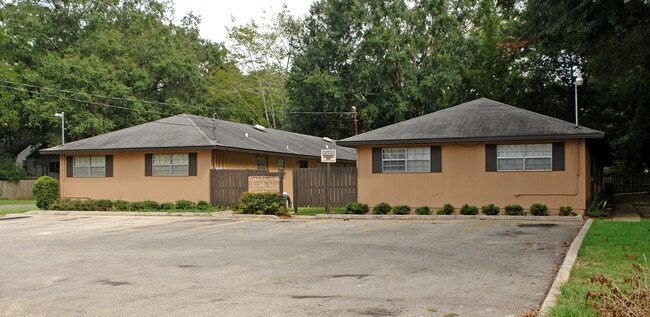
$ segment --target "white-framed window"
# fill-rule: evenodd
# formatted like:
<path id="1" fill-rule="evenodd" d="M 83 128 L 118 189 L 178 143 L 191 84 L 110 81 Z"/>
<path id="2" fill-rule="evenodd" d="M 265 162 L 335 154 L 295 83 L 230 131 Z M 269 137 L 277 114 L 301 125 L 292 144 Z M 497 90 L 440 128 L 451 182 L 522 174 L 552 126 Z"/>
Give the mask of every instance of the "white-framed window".
<path id="1" fill-rule="evenodd" d="M 106 173 L 106 160 L 105 156 L 73 156 L 73 177 L 105 177 Z"/>
<path id="2" fill-rule="evenodd" d="M 186 154 L 153 154 L 152 163 L 152 176 L 189 176 L 189 154 L 185 153 Z"/>
<path id="3" fill-rule="evenodd" d="M 431 168 L 431 164 L 430 157 L 431 151 L 429 147 L 409 147 L 407 148 L 382 148 L 382 169 L 383 173 L 417 172 L 430 172 Z"/>
<path id="4" fill-rule="evenodd" d="M 552 144 L 518 144 L 514 145 L 497 145 L 497 171 L 548 171 L 552 170 Z"/>
<path id="5" fill-rule="evenodd" d="M 267 157 L 265 156 L 257 156 L 256 159 L 256 165 L 258 170 L 267 170 L 268 168 L 267 161 Z"/>

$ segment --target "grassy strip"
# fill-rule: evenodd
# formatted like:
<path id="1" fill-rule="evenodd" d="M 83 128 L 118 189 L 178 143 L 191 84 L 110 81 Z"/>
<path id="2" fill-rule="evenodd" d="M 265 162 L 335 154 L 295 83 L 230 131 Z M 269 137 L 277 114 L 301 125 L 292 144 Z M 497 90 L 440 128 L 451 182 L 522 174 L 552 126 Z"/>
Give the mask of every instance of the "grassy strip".
<path id="1" fill-rule="evenodd" d="M 0 215 L 15 213 L 22 213 L 33 210 L 37 210 L 38 208 L 34 205 L 30 206 L 20 207 L 8 208 L 0 209 Z"/>
<path id="2" fill-rule="evenodd" d="M 323 207 L 300 207 L 299 206 L 297 215 L 307 215 L 311 216 L 319 214 L 325 214 L 325 208 Z M 331 207 L 330 209 L 332 214 L 343 214 L 347 211 L 345 207 Z"/>
<path id="3" fill-rule="evenodd" d="M 35 200 L 17 199 L 0 199 L 0 205 L 27 204 L 33 205 L 37 202 Z"/>
<path id="4" fill-rule="evenodd" d="M 586 282 L 595 274 L 603 274 L 611 277 L 614 283 L 618 285 L 623 285 L 623 279 L 627 276 L 637 273 L 631 269 L 632 263 L 638 263 L 645 267 L 643 256 L 650 257 L 650 220 L 643 220 L 639 222 L 626 222 L 595 220 L 587 235 L 579 252 L 577 261 L 571 273 L 571 277 L 568 283 L 561 288 L 561 294 L 558 298 L 556 306 L 551 309 L 550 315 L 560 317 L 580 317 L 597 316 L 595 310 L 585 304 L 585 296 L 588 291 L 603 289 L 597 285 Z"/>

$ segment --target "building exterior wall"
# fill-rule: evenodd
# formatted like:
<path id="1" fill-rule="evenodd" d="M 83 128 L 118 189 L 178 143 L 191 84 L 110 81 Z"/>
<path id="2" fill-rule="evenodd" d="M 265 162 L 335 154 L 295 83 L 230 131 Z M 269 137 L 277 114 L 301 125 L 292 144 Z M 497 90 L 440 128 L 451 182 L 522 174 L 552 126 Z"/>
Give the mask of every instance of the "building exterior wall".
<path id="1" fill-rule="evenodd" d="M 133 201 L 152 200 L 160 202 L 171 202 L 181 199 L 195 201 L 202 200 L 209 201 L 210 197 L 209 187 L 210 181 L 211 151 L 207 150 L 201 151 L 147 151 L 146 153 L 156 153 L 167 154 L 197 152 L 197 176 L 145 176 L 145 156 L 145 152 L 86 153 L 73 154 L 74 156 L 93 155 L 113 155 L 113 177 L 67 177 L 66 155 L 60 155 L 60 176 L 61 194 L 62 198 L 93 199 L 105 199 Z"/>
<path id="2" fill-rule="evenodd" d="M 278 159 L 285 159 L 286 172 L 283 183 L 283 190 L 293 197 L 293 170 L 299 167 L 299 161 L 304 160 L 308 161 L 308 167 L 317 167 L 320 161 L 316 159 L 310 159 L 230 151 L 210 150 L 194 151 L 159 151 L 96 153 L 89 152 L 74 154 L 74 156 L 95 155 L 113 155 L 113 177 L 67 177 L 66 155 L 60 155 L 60 174 L 61 194 L 62 198 L 85 199 L 105 199 L 133 201 L 152 200 L 160 202 L 171 202 L 181 199 L 196 201 L 201 200 L 210 201 L 210 169 L 257 169 L 256 157 L 261 156 L 267 157 L 268 169 L 272 172 L 278 172 Z M 158 153 L 167 154 L 197 152 L 197 176 L 172 176 L 168 177 L 154 176 L 145 176 L 145 153 Z"/>
<path id="3" fill-rule="evenodd" d="M 372 173 L 372 146 L 357 147 L 357 156 L 359 201 L 373 206 L 381 202 L 386 202 L 392 205 L 399 204 L 407 204 L 414 208 L 424 205 L 438 209 L 448 202 L 458 209 L 465 203 L 479 207 L 491 203 L 501 207 L 511 204 L 517 204 L 527 209 L 532 203 L 542 203 L 547 205 L 552 213 L 556 213 L 560 206 L 570 206 L 578 213 L 584 212 L 589 182 L 589 158 L 584 140 L 566 140 L 565 145 L 565 171 L 508 171 L 486 172 L 485 143 L 464 143 L 442 144 L 442 173 Z M 550 143 L 542 141 L 534 142 L 488 142 L 492 144 L 540 143 Z M 429 146 L 437 144 L 409 145 L 410 146 Z"/>

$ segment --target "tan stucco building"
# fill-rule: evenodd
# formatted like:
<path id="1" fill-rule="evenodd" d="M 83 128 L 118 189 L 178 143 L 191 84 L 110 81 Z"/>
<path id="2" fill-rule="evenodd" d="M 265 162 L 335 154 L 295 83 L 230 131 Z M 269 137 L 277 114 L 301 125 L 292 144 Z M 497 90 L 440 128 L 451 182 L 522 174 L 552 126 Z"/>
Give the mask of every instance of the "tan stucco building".
<path id="1" fill-rule="evenodd" d="M 62 198 L 85 199 L 105 199 L 133 201 L 152 200 L 160 202 L 171 202 L 181 199 L 211 201 L 211 169 L 267 170 L 275 173 L 282 168 L 285 172 L 283 179 L 283 191 L 293 197 L 292 171 L 297 168 L 318 167 L 320 160 L 320 150 L 326 148 L 336 149 L 340 166 L 353 165 L 355 161 L 355 149 L 337 146 L 333 140 L 279 130 L 189 115 L 179 115 L 47 149 L 40 152 L 60 155 L 60 189 Z"/>
<path id="2" fill-rule="evenodd" d="M 502 207 L 513 203 L 527 208 L 534 203 L 545 203 L 554 214 L 561 206 L 570 206 L 578 213 L 584 213 L 586 200 L 601 189 L 604 146 L 604 133 L 483 98 L 342 140 L 337 144 L 357 147 L 358 187 L 358 201 L 372 206 L 383 201 L 392 205 L 405 204 L 413 207 L 426 206 L 438 209 L 448 202 L 457 208 L 466 203 L 478 206 L 493 204 Z"/>

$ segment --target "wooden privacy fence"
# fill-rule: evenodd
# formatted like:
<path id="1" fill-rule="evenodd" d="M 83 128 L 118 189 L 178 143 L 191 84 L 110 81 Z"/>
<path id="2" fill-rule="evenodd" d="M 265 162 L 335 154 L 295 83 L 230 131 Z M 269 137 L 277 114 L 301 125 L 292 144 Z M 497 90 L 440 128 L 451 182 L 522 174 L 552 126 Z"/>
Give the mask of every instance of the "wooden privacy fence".
<path id="1" fill-rule="evenodd" d="M 21 180 L 19 181 L 0 181 L 0 198 L 13 199 L 32 199 L 32 187 L 36 180 Z"/>
<path id="2" fill-rule="evenodd" d="M 283 192 L 283 179 L 284 171 L 280 172 L 270 172 L 267 170 L 252 170 L 230 169 L 211 169 L 210 188 L 210 194 L 211 204 L 218 206 L 238 207 L 240 202 L 241 195 L 246 192 Z"/>
<path id="3" fill-rule="evenodd" d="M 650 191 L 650 175 L 643 174 L 641 175 L 637 175 L 625 176 L 615 175 L 605 176 L 605 186 L 611 187 L 614 193 L 625 193 L 642 192 L 646 192 Z"/>
<path id="4" fill-rule="evenodd" d="M 293 187 L 294 191 L 293 204 L 300 207 L 311 206 L 325 206 L 325 192 L 326 168 L 303 168 L 303 169 L 293 169 Z M 353 202 L 357 201 L 357 167 L 336 167 L 330 169 L 330 205 L 336 207 L 341 207 Z"/>

